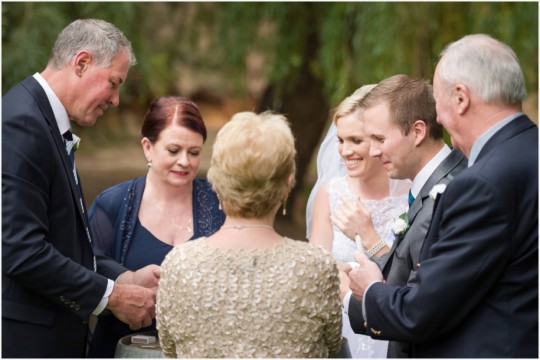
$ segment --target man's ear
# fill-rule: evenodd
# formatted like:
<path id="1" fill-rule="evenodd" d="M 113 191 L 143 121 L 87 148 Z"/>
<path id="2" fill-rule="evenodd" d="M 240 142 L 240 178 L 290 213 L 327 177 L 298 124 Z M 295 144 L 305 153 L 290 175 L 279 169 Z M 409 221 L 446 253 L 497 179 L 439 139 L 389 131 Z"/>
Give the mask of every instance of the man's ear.
<path id="1" fill-rule="evenodd" d="M 415 145 L 417 146 L 421 144 L 427 136 L 428 131 L 426 123 L 424 120 L 414 120 L 416 121 L 412 124 L 411 131 L 415 138 Z"/>
<path id="2" fill-rule="evenodd" d="M 74 62 L 75 72 L 77 76 L 82 76 L 83 73 L 87 70 L 89 66 L 92 61 L 92 56 L 89 52 L 85 50 L 81 50 L 76 54 L 74 58 Z"/>
<path id="3" fill-rule="evenodd" d="M 451 101 L 452 105 L 455 109 L 455 110 L 459 115 L 463 115 L 469 107 L 470 103 L 470 92 L 466 85 L 460 84 L 455 84 L 452 89 L 451 97 Z"/>

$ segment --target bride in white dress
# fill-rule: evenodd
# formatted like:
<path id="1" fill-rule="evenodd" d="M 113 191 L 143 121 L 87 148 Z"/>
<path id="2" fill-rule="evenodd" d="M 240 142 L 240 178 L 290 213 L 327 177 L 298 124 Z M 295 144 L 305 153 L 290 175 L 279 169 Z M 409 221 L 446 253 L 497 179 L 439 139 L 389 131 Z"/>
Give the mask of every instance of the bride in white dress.
<path id="1" fill-rule="evenodd" d="M 311 219 L 308 215 L 309 233 L 309 242 L 322 245 L 333 254 L 338 263 L 355 262 L 354 252 L 358 250 L 380 257 L 389 251 L 394 238 L 391 228 L 393 222 L 403 213 L 407 211 L 407 194 L 410 187 L 410 180 L 390 180 L 380 160 L 369 156 L 369 141 L 366 137 L 363 130 L 362 110 L 358 105 L 360 101 L 374 85 L 368 85 L 361 88 L 343 101 L 337 108 L 333 121 L 337 131 L 335 156 L 332 161 L 330 156 L 324 156 L 334 169 L 340 154 L 346 169 L 347 175 L 336 174 L 329 180 L 321 184 L 318 188 L 312 209 L 308 209 L 308 213 L 313 215 Z M 353 358 L 387 358 L 387 341 L 373 340 L 370 336 L 355 334 L 352 329 L 348 317 L 344 312 L 343 327 L 343 336 L 347 338 Z M 348 236 L 339 229 L 355 229 Z M 331 151 L 332 146 L 327 146 L 325 151 Z M 319 175 L 323 172 L 318 168 Z"/>

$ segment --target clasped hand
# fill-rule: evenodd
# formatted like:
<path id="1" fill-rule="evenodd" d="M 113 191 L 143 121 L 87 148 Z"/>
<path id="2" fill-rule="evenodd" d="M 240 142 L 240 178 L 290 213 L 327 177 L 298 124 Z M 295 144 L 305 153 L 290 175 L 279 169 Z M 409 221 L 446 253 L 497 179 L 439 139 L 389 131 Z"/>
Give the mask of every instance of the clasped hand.
<path id="1" fill-rule="evenodd" d="M 156 265 L 149 265 L 134 272 L 127 271 L 120 275 L 116 281 L 113 291 L 109 297 L 107 308 L 120 320 L 129 325 L 130 329 L 135 330 L 151 325 L 153 317 L 155 319 L 155 308 L 157 288 L 160 276 L 160 267 Z"/>
<path id="2" fill-rule="evenodd" d="M 367 209 L 360 200 L 354 201 L 345 197 L 340 197 L 340 204 L 337 208 L 334 215 L 331 215 L 331 220 L 334 225 L 351 240 L 354 240 L 357 234 L 361 236 L 364 248 L 369 248 L 371 244 L 374 240 L 371 238 L 377 238 L 377 235 L 374 229 L 370 212 Z"/>

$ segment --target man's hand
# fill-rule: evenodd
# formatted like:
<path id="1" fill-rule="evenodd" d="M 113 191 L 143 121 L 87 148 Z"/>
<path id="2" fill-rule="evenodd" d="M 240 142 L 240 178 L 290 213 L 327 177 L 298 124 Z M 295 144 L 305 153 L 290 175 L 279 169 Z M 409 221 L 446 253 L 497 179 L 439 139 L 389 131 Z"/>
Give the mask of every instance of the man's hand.
<path id="1" fill-rule="evenodd" d="M 142 286 L 148 288 L 154 288 L 158 286 L 160 275 L 161 270 L 160 266 L 154 264 L 150 264 L 134 272 L 132 271 L 127 271 L 123 273 L 117 278 L 116 283 L 119 284 L 126 284 L 137 285 Z"/>
<path id="2" fill-rule="evenodd" d="M 355 256 L 359 264 L 359 267 L 349 272 L 350 285 L 349 285 L 354 297 L 359 301 L 362 301 L 366 289 L 372 282 L 379 281 L 383 281 L 383 277 L 381 272 L 378 266 L 373 262 L 368 259 L 363 253 L 356 251 Z"/>
<path id="3" fill-rule="evenodd" d="M 121 321 L 129 325 L 131 330 L 136 330 L 151 325 L 152 320 L 155 316 L 155 307 L 157 288 L 149 289 L 141 286 L 116 283 L 109 297 L 107 308 Z"/>

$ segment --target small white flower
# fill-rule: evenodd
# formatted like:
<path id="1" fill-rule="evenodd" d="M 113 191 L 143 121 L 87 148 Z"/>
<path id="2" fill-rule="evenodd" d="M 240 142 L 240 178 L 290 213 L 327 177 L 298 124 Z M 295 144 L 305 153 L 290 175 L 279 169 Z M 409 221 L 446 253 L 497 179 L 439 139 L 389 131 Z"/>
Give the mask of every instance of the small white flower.
<path id="1" fill-rule="evenodd" d="M 443 193 L 445 190 L 447 185 L 445 184 L 438 184 L 434 186 L 429 193 L 429 195 L 434 201 L 438 195 Z"/>
<path id="2" fill-rule="evenodd" d="M 71 141 L 66 141 L 65 145 L 69 156 L 70 153 L 71 155 L 71 151 L 75 151 L 79 148 L 81 139 L 76 135 L 74 134 L 72 134 L 73 140 Z"/>
<path id="3" fill-rule="evenodd" d="M 73 134 L 73 151 L 75 151 L 79 148 L 81 139 L 77 136 L 78 135 Z"/>
<path id="4" fill-rule="evenodd" d="M 400 217 L 394 221 L 391 227 L 392 228 L 392 232 L 397 236 L 399 236 L 403 234 L 407 231 L 409 226 L 407 222 L 408 221 L 406 221 Z"/>

